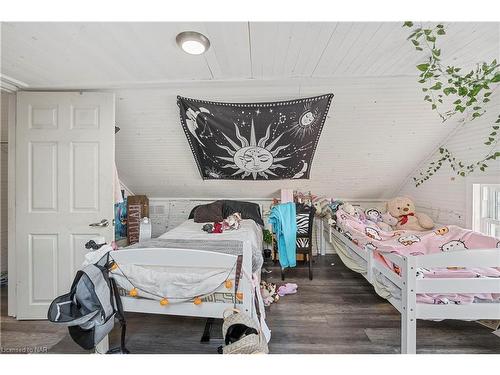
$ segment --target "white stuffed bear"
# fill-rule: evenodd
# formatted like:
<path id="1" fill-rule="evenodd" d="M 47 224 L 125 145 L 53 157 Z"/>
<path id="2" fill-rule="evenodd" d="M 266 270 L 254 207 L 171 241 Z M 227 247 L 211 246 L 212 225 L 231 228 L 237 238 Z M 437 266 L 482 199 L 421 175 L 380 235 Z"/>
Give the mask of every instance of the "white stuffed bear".
<path id="1" fill-rule="evenodd" d="M 397 219 L 396 229 L 422 231 L 434 228 L 433 220 L 428 215 L 421 213 L 417 213 L 413 201 L 408 197 L 397 197 L 387 202 L 387 212 Z"/>

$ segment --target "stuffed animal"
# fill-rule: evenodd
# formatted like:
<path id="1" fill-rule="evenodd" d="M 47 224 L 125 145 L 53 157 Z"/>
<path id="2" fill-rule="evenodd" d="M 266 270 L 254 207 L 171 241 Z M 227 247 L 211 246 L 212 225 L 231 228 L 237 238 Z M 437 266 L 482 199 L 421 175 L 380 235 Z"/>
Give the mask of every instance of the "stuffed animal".
<path id="1" fill-rule="evenodd" d="M 392 227 L 384 222 L 383 214 L 378 210 L 374 208 L 370 208 L 370 209 L 365 210 L 366 219 L 364 223 L 373 226 L 375 226 L 384 231 L 393 231 Z"/>
<path id="2" fill-rule="evenodd" d="M 382 215 L 380 211 L 374 208 L 370 208 L 365 210 L 365 214 L 367 219 L 377 223 L 382 221 Z"/>
<path id="3" fill-rule="evenodd" d="M 328 212 L 328 208 L 330 201 L 330 200 L 324 197 L 318 197 L 313 199 L 313 205 L 315 209 L 315 214 L 320 217 L 324 217 L 327 216 Z"/>
<path id="4" fill-rule="evenodd" d="M 261 281 L 260 286 L 261 293 L 264 305 L 268 306 L 273 303 L 278 301 L 280 297 L 278 293 L 277 294 L 277 289 L 276 284 L 263 281 Z"/>
<path id="5" fill-rule="evenodd" d="M 394 230 L 393 227 L 397 224 L 397 220 L 388 213 L 382 214 L 379 210 L 374 208 L 366 209 L 365 213 L 367 220 L 365 220 L 365 224 L 373 225 L 373 224 L 383 231 L 389 232 Z"/>
<path id="6" fill-rule="evenodd" d="M 398 222 L 398 220 L 389 213 L 387 212 L 382 214 L 381 213 L 382 221 L 382 222 L 377 223 L 380 229 L 384 230 L 385 231 L 393 231 L 396 226 Z"/>
<path id="7" fill-rule="evenodd" d="M 396 229 L 422 231 L 434 228 L 433 220 L 426 214 L 416 212 L 414 203 L 410 198 L 405 196 L 406 197 L 397 197 L 387 202 L 387 212 L 397 219 Z"/>
<path id="8" fill-rule="evenodd" d="M 354 216 L 355 212 L 355 208 L 350 203 L 346 202 L 339 207 L 343 210 L 343 211 L 352 216 Z"/>
<path id="9" fill-rule="evenodd" d="M 335 215 L 338 209 L 342 206 L 344 202 L 343 202 L 339 200 L 333 200 L 329 205 L 330 208 L 333 214 L 334 215 Z"/>
<path id="10" fill-rule="evenodd" d="M 354 207 L 354 214 L 353 216 L 362 222 L 364 222 L 367 220 L 364 211 L 359 207 Z"/>
<path id="11" fill-rule="evenodd" d="M 222 223 L 222 227 L 223 231 L 226 230 L 236 230 L 240 228 L 240 224 L 242 219 L 240 213 L 236 212 L 224 219 Z"/>

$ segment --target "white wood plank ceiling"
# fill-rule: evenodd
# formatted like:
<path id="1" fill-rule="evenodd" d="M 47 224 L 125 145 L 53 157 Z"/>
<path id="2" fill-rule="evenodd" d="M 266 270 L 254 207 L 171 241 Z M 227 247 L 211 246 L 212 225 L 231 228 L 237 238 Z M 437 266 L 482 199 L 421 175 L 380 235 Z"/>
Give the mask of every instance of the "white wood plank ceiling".
<path id="1" fill-rule="evenodd" d="M 363 22 L 329 23 L 277 23 L 236 22 L 232 23 L 2 23 L 1 44 L 1 74 L 26 83 L 30 88 L 95 88 L 126 87 L 141 84 L 156 84 L 174 81 L 270 79 L 415 75 L 415 65 L 425 59 L 425 55 L 414 50 L 406 38 L 410 31 L 399 23 Z M 445 23 L 448 34 L 439 39 L 446 63 L 460 62 L 462 66 L 472 67 L 475 62 L 498 57 L 499 23 Z M 180 31 L 195 30 L 204 34 L 211 40 L 211 48 L 202 56 L 187 55 L 176 46 L 175 37 Z"/>

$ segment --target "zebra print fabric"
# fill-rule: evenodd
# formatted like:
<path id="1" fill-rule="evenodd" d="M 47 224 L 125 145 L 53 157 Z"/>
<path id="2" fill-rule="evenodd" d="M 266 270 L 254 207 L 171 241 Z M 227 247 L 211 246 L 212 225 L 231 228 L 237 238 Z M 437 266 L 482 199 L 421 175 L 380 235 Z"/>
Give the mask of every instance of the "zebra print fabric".
<path id="1" fill-rule="evenodd" d="M 299 234 L 306 234 L 308 233 L 309 221 L 309 213 L 304 213 L 300 214 L 296 214 L 297 232 Z"/>
<path id="2" fill-rule="evenodd" d="M 296 241 L 296 246 L 299 248 L 305 248 L 309 246 L 309 238 L 297 238 Z"/>

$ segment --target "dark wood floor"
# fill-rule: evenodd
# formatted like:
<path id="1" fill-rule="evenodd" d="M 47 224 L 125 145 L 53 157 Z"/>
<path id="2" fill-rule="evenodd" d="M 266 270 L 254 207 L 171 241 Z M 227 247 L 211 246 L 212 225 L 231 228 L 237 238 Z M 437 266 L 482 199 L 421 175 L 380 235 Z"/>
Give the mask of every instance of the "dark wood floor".
<path id="1" fill-rule="evenodd" d="M 302 266 L 288 272 L 286 281 L 297 283 L 299 287 L 297 294 L 283 297 L 278 303 L 271 305 L 267 312 L 267 321 L 272 331 L 270 353 L 399 353 L 400 327 L 400 314 L 387 302 L 375 294 L 372 288 L 363 277 L 347 269 L 336 255 L 319 258 L 314 267 L 314 281 L 309 281 L 306 268 Z M 127 313 L 128 328 L 127 345 L 131 353 L 216 353 L 216 349 L 221 343 L 221 323 L 217 322 L 213 328 L 213 340 L 208 344 L 199 343 L 205 323 L 204 319 L 131 313 Z M 434 322 L 418 321 L 417 338 L 417 353 L 500 353 L 500 338 L 492 334 L 489 329 L 473 322 L 451 321 Z M 16 345 L 42 345 L 36 342 L 44 335 L 44 345 L 48 345 L 60 336 L 60 341 L 49 347 L 48 353 L 85 353 L 69 337 L 64 331 L 46 322 L 19 322 L 6 316 L 6 299 L 2 296 L 2 346 L 7 347 L 16 336 Z M 272 282 L 281 283 L 279 269 L 270 267 L 274 271 L 265 277 Z M 117 345 L 120 331 L 116 328 L 111 337 L 111 346 Z"/>

